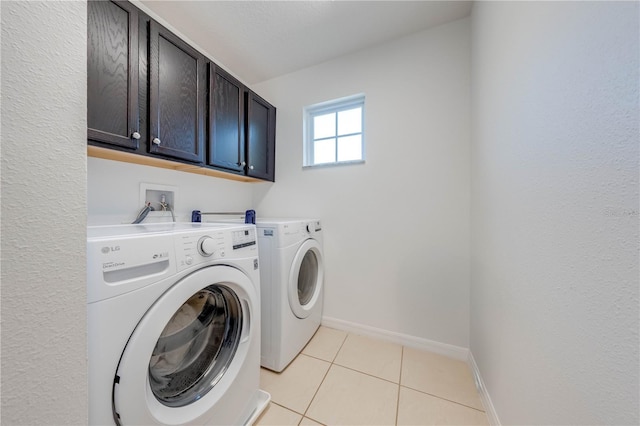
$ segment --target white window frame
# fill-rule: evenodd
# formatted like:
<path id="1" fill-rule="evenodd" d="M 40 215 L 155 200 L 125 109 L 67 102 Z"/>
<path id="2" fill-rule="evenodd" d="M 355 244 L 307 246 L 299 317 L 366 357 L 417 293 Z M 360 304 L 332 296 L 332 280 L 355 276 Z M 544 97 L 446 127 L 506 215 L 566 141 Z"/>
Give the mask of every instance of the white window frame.
<path id="1" fill-rule="evenodd" d="M 304 108 L 303 131 L 303 168 L 311 168 L 350 164 L 357 164 L 365 162 L 365 94 L 359 94 L 351 96 L 337 99 L 308 106 Z M 314 117 L 317 116 L 335 112 L 337 118 L 337 113 L 341 111 L 352 109 L 358 107 L 362 107 L 361 126 L 361 132 L 356 134 L 361 134 L 361 158 L 356 160 L 337 161 L 337 145 L 336 147 L 336 161 L 314 164 L 314 145 L 313 130 Z M 338 135 L 336 135 L 336 145 L 338 139 Z"/>

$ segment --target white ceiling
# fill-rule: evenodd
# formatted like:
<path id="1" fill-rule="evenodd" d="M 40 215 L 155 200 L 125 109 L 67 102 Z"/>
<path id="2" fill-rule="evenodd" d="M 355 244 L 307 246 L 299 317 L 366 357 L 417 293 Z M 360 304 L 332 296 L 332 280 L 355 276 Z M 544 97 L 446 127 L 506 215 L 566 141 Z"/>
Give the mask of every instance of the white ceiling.
<path id="1" fill-rule="evenodd" d="M 253 84 L 324 62 L 333 58 L 464 17 L 471 13 L 472 1 L 255 1 L 171 1 L 143 0 L 142 3 L 210 54 L 226 68 L 248 84 Z"/>

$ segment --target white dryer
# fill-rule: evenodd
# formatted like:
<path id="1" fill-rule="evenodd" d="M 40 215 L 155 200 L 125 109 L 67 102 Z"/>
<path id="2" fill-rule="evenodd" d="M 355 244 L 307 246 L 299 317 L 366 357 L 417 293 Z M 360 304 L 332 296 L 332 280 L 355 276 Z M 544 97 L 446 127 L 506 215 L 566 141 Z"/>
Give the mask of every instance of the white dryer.
<path id="1" fill-rule="evenodd" d="M 310 219 L 258 219 L 257 224 L 260 261 L 262 321 L 261 354 L 261 366 L 280 372 L 297 356 L 314 334 L 320 325 L 323 305 L 324 268 L 322 227 L 320 220 Z"/>
<path id="2" fill-rule="evenodd" d="M 214 425 L 247 424 L 254 421 L 270 400 L 269 394 L 259 390 L 260 316 L 260 287 L 256 228 L 252 225 L 222 225 L 179 223 L 88 227 L 87 249 L 89 392 L 89 424 L 155 424 L 174 425 L 183 424 Z"/>

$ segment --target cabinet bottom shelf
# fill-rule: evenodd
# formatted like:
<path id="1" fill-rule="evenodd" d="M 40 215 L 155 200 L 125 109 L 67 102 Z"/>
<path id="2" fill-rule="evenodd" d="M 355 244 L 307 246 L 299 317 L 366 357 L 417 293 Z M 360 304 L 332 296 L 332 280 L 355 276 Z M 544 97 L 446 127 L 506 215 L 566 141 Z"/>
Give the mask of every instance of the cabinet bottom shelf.
<path id="1" fill-rule="evenodd" d="M 87 154 L 90 157 L 99 158 L 135 164 L 162 168 L 208 176 L 237 181 L 256 183 L 266 181 L 246 176 L 238 175 L 204 167 L 176 162 L 159 158 L 124 152 L 92 145 L 88 145 Z"/>

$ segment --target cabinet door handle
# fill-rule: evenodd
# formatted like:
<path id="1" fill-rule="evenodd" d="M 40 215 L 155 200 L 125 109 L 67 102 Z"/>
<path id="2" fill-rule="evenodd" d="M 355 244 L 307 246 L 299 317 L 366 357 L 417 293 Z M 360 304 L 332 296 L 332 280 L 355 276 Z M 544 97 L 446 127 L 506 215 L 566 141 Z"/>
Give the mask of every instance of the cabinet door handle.
<path id="1" fill-rule="evenodd" d="M 254 169 L 254 166 L 252 165 L 251 164 L 249 168 L 252 170 Z"/>
<path id="2" fill-rule="evenodd" d="M 131 138 L 137 140 L 139 140 L 141 137 L 140 133 L 136 131 L 132 133 Z"/>
<path id="3" fill-rule="evenodd" d="M 155 137 L 152 141 L 152 143 L 156 145 L 160 145 L 161 144 L 161 140 L 160 139 L 156 137 L 156 139 Z"/>
<path id="4" fill-rule="evenodd" d="M 246 166 L 246 162 L 244 161 L 243 161 L 240 163 L 238 164 L 243 167 Z"/>

